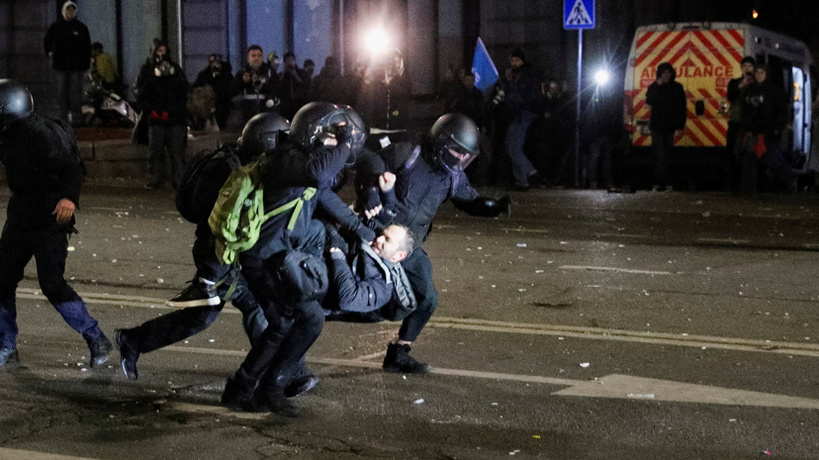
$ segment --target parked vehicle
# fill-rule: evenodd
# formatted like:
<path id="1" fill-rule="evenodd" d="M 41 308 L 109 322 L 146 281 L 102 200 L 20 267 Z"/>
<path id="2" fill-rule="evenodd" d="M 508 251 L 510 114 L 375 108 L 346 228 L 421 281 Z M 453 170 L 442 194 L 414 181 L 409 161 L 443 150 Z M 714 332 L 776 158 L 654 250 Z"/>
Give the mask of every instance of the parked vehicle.
<path id="1" fill-rule="evenodd" d="M 651 136 L 648 129 L 650 110 L 645 102 L 646 90 L 655 79 L 657 64 L 664 62 L 670 62 L 676 71 L 676 80 L 685 87 L 688 113 L 684 136 L 676 140 L 675 164 L 697 169 L 700 179 L 723 175 L 726 170 L 724 151 L 728 126 L 727 84 L 730 80 L 740 75 L 740 62 L 744 56 L 753 56 L 757 62 L 769 66 L 768 78 L 776 84 L 781 85 L 791 99 L 788 128 L 783 135 L 782 148 L 794 161 L 796 172 L 803 174 L 819 171 L 819 161 L 810 161 L 812 140 L 811 103 L 813 99 L 810 67 L 813 61 L 807 46 L 799 40 L 745 23 L 697 23 L 651 25 L 638 28 L 631 48 L 625 79 L 624 126 L 630 138 L 630 152 L 626 160 L 636 165 L 650 161 Z M 634 182 L 640 182 L 641 177 L 634 177 Z"/>

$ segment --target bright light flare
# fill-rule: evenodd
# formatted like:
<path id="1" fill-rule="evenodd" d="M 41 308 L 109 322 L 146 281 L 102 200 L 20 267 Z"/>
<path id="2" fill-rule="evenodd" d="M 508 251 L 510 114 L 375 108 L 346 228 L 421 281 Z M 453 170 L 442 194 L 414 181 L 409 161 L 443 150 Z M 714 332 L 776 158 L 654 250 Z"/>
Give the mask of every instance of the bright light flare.
<path id="1" fill-rule="evenodd" d="M 388 34 L 382 28 L 376 28 L 369 31 L 364 38 L 364 46 L 374 57 L 384 53 L 388 47 L 390 42 Z"/>
<path id="2" fill-rule="evenodd" d="M 594 76 L 596 83 L 600 86 L 605 86 L 609 81 L 611 76 L 609 72 L 605 69 L 601 69 L 596 72 Z"/>

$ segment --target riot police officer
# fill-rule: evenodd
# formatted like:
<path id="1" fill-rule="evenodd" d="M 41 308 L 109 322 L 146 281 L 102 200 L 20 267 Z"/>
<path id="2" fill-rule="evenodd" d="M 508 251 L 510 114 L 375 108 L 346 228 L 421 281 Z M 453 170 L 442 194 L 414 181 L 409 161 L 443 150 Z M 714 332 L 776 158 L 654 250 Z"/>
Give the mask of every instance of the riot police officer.
<path id="1" fill-rule="evenodd" d="M 69 127 L 41 117 L 33 112 L 33 98 L 26 87 L 12 80 L 2 79 L 0 83 L 0 158 L 5 168 L 8 185 L 11 191 L 7 212 L 7 218 L 0 240 L 0 337 L 0 366 L 19 362 L 16 340 L 18 329 L 16 318 L 16 289 L 24 274 L 24 268 L 32 257 L 36 260 L 39 283 L 45 296 L 67 323 L 85 339 L 90 350 L 91 366 L 100 366 L 108 360 L 111 344 L 87 310 L 85 302 L 65 281 L 64 274 L 69 234 L 76 231 L 74 213 L 78 203 L 84 172 L 75 141 Z"/>
<path id="2" fill-rule="evenodd" d="M 196 276 L 188 287 L 168 302 L 173 306 L 185 308 L 146 322 L 134 328 L 115 330 L 115 340 L 121 354 L 121 367 L 126 377 L 132 381 L 138 378 L 137 361 L 141 354 L 150 352 L 195 335 L 209 327 L 216 319 L 225 305 L 223 298 L 230 294 L 230 300 L 235 307 L 242 312 L 245 331 L 252 344 L 267 327 L 267 322 L 258 304 L 240 274 L 232 273 L 229 265 L 222 264 L 216 257 L 213 236 L 208 225 L 208 218 L 220 191 L 234 167 L 251 162 L 262 154 L 275 152 L 290 124 L 285 118 L 275 113 L 263 113 L 255 116 L 246 124 L 238 144 L 223 146 L 204 163 L 190 180 L 196 183 L 183 184 L 177 197 L 177 207 L 187 209 L 183 214 L 197 224 L 192 254 L 197 269 Z M 186 192 L 187 187 L 191 187 L 190 193 Z"/>
<path id="3" fill-rule="evenodd" d="M 388 344 L 383 369 L 388 372 L 415 373 L 426 373 L 429 365 L 417 361 L 409 355 L 411 343 L 415 341 L 437 307 L 437 293 L 433 285 L 432 268 L 427 252 L 422 247 L 431 229 L 431 221 L 441 204 L 448 199 L 458 208 L 471 215 L 493 217 L 509 212 L 511 205 L 508 197 L 496 200 L 481 196 L 469 183 L 464 170 L 479 153 L 479 131 L 474 122 L 464 115 L 451 113 L 442 116 L 435 122 L 425 139 L 420 145 L 401 143 L 389 145 L 380 152 L 363 154 L 357 166 L 357 180 L 358 208 L 367 212 L 383 205 L 384 209 L 376 216 L 383 224 L 396 223 L 404 225 L 417 237 L 415 250 L 402 263 L 418 303 L 417 309 L 404 318 L 396 340 Z M 394 203 L 383 203 L 377 181 L 386 170 L 397 175 Z"/>
<path id="4" fill-rule="evenodd" d="M 317 298 L 301 296 L 293 282 L 280 275 L 288 254 L 295 250 L 319 258 L 313 268 L 327 270 L 320 259 L 324 244 L 324 227 L 312 218 L 317 207 L 321 206 L 338 221 L 369 241 L 375 238 L 372 231 L 360 225 L 360 221 L 330 189 L 340 171 L 354 162 L 356 154 L 363 146 L 366 136 L 361 118 L 351 108 L 323 102 L 314 102 L 306 105 L 296 113 L 292 123 L 289 138 L 293 148 L 269 158 L 262 172 L 265 214 L 301 198 L 297 211 L 278 214 L 265 221 L 262 225 L 258 242 L 251 249 L 240 254 L 242 273 L 264 312 L 270 325 L 254 344 L 238 370 L 228 380 L 221 401 L 223 405 L 235 410 L 264 411 L 287 410 L 284 391 L 287 383 L 281 377 L 289 378 L 301 358 L 319 335 L 323 325 L 323 312 Z M 316 188 L 314 198 L 305 193 L 310 186 Z"/>

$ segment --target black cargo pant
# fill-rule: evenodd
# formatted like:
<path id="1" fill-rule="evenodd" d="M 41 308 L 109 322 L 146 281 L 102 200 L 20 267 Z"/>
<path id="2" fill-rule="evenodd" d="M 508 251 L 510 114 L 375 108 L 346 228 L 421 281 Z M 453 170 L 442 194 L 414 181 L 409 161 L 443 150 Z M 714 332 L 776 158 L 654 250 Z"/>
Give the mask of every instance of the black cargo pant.
<path id="1" fill-rule="evenodd" d="M 103 334 L 96 321 L 88 312 L 84 301 L 67 283 L 64 278 L 65 264 L 67 253 L 67 238 L 66 229 L 61 226 L 51 226 L 41 229 L 19 229 L 7 221 L 0 239 L 0 348 L 15 348 L 18 331 L 16 301 L 16 289 L 24 274 L 24 269 L 33 256 L 36 262 L 39 283 L 44 295 L 57 310 L 68 325 L 81 334 L 86 341 L 100 338 Z"/>
<path id="2" fill-rule="evenodd" d="M 269 324 L 265 331 L 254 344 L 235 375 L 241 382 L 243 387 L 254 387 L 257 381 L 262 386 L 284 386 L 296 372 L 303 356 L 319 336 L 324 325 L 324 313 L 318 301 L 312 301 L 293 304 L 283 301 L 287 296 L 287 288 L 275 275 L 275 267 L 270 266 L 270 261 L 278 259 L 274 256 L 266 260 L 246 256 L 242 257 L 242 273 L 247 281 L 250 290 L 258 301 Z M 305 234 L 299 235 L 287 244 L 282 246 L 280 250 L 285 251 L 291 248 L 322 257 L 325 238 L 325 228 L 319 221 L 312 221 Z"/>

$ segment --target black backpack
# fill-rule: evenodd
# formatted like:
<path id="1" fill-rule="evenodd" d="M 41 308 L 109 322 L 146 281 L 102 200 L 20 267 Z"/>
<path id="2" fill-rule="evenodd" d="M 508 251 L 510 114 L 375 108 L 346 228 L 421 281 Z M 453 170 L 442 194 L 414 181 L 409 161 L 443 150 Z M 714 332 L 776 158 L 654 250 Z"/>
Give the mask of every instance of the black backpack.
<path id="1" fill-rule="evenodd" d="M 81 169 L 83 177 L 84 179 L 87 173 L 84 162 L 80 154 L 73 129 L 70 124 L 63 120 L 45 117 L 42 117 L 43 123 L 50 129 L 57 134 L 61 141 L 63 148 L 68 150 L 76 157 Z"/>
<path id="2" fill-rule="evenodd" d="M 181 216 L 190 222 L 198 224 L 207 222 L 214 204 L 205 202 L 200 192 L 204 184 L 201 184 L 202 172 L 207 165 L 214 161 L 223 161 L 228 165 L 231 171 L 235 171 L 241 167 L 241 162 L 234 146 L 227 145 L 215 150 L 203 150 L 194 155 L 184 169 L 178 186 L 176 198 L 176 207 Z"/>

